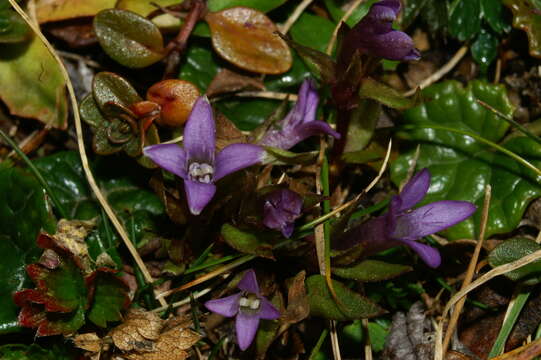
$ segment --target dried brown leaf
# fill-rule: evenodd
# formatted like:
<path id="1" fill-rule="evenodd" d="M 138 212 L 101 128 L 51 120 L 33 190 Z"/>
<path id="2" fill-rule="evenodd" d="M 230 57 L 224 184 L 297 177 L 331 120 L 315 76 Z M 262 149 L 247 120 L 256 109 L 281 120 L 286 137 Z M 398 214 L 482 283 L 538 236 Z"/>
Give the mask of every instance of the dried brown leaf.
<path id="1" fill-rule="evenodd" d="M 265 87 L 261 79 L 243 75 L 223 68 L 213 79 L 206 91 L 207 97 L 212 97 L 223 94 L 245 90 L 263 90 Z"/>
<path id="2" fill-rule="evenodd" d="M 228 145 L 236 143 L 243 143 L 247 142 L 246 136 L 226 117 L 222 114 L 219 113 L 216 118 L 216 148 L 220 151 Z"/>
<path id="3" fill-rule="evenodd" d="M 96 333 L 87 333 L 83 334 L 80 334 L 74 337 L 73 341 L 75 346 L 84 350 L 89 351 L 93 353 L 97 353 L 101 352 L 104 344 L 102 339 L 100 339 Z"/>
<path id="4" fill-rule="evenodd" d="M 283 316 L 283 321 L 289 323 L 297 323 L 308 317 L 310 310 L 309 302 L 306 291 L 305 283 L 306 271 L 301 271 L 293 278 L 288 290 L 288 304 L 285 312 Z"/>
<path id="5" fill-rule="evenodd" d="M 150 340 L 156 340 L 160 337 L 160 332 L 163 327 L 163 320 L 155 313 L 145 311 L 141 309 L 131 309 L 126 318 L 125 322 L 112 330 L 109 334 L 112 338 L 115 346 L 122 350 L 127 351 L 135 350 L 138 351 L 153 351 L 154 347 L 154 342 Z"/>

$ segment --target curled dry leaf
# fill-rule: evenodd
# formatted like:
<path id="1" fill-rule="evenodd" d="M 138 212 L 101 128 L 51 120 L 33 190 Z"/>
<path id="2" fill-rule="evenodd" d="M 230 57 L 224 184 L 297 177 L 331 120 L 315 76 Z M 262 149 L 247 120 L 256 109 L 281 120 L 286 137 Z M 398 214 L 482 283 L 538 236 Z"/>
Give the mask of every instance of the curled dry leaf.
<path id="1" fill-rule="evenodd" d="M 206 92 L 208 97 L 214 97 L 223 94 L 245 90 L 263 90 L 265 87 L 261 79 L 243 75 L 227 69 L 222 69 L 213 79 L 209 85 Z"/>
<path id="2" fill-rule="evenodd" d="M 74 345 L 79 348 L 93 353 L 98 353 L 102 350 L 104 343 L 102 339 L 98 337 L 97 333 L 87 333 L 83 334 L 79 334 L 73 338 Z"/>
<path id="3" fill-rule="evenodd" d="M 218 54 L 240 68 L 257 73 L 270 74 L 280 74 L 286 72 L 292 66 L 292 57 L 288 45 L 276 34 L 278 30 L 275 24 L 263 13 L 247 7 L 234 7 L 218 12 L 208 13 L 205 19 L 210 26 L 213 46 Z"/>
<path id="4" fill-rule="evenodd" d="M 147 312 L 141 309 L 131 309 L 126 318 L 125 322 L 113 329 L 109 334 L 112 337 L 114 345 L 120 349 L 126 351 L 136 350 L 141 351 L 147 351 L 152 349 L 153 344 L 152 340 L 156 340 L 160 337 L 160 332 L 163 326 L 163 320 L 156 314 L 151 312 Z"/>
<path id="5" fill-rule="evenodd" d="M 71 253 L 81 260 L 81 265 L 86 272 L 91 272 L 91 261 L 87 246 L 85 239 L 88 235 L 90 231 L 94 228 L 95 224 L 94 222 L 90 221 L 68 220 L 62 219 L 57 223 L 57 232 L 54 236 L 56 243 L 61 246 L 66 248 Z"/>
<path id="6" fill-rule="evenodd" d="M 161 115 L 156 121 L 161 125 L 176 127 L 183 125 L 187 120 L 190 113 L 195 102 L 200 95 L 199 91 L 195 85 L 189 81 L 174 79 L 167 79 L 159 82 L 150 87 L 147 92 L 147 99 L 161 106 Z"/>
<path id="7" fill-rule="evenodd" d="M 305 283 L 306 271 L 301 271 L 293 278 L 288 290 L 288 304 L 285 312 L 282 318 L 284 322 L 291 323 L 297 323 L 307 318 L 310 312 L 310 307 L 306 291 Z"/>

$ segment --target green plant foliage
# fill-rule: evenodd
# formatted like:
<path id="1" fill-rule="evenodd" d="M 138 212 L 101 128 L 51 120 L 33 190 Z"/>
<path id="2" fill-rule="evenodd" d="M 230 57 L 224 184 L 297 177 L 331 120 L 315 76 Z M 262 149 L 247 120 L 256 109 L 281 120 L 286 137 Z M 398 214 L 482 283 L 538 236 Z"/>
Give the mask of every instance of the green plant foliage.
<path id="1" fill-rule="evenodd" d="M 411 108 L 420 104 L 421 100 L 417 95 L 411 98 L 405 97 L 393 88 L 383 83 L 377 81 L 369 77 L 366 77 L 362 79 L 359 90 L 359 96 L 362 98 L 366 98 L 374 100 L 384 105 L 395 109 L 404 110 Z"/>
<path id="2" fill-rule="evenodd" d="M 252 8 L 261 11 L 265 13 L 270 11 L 284 4 L 288 0 L 208 0 L 207 4 L 209 11 L 214 12 L 221 11 L 221 10 L 239 6 Z"/>
<path id="3" fill-rule="evenodd" d="M 132 68 L 139 68 L 146 67 L 162 59 L 165 55 L 162 35 L 158 27 L 151 21 L 133 12 L 119 9 L 107 9 L 99 12 L 94 18 L 94 30 L 102 48 L 112 59 L 125 66 Z"/>
<path id="4" fill-rule="evenodd" d="M 370 282 L 387 280 L 401 275 L 412 270 L 410 266 L 388 263 L 377 260 L 365 260 L 351 267 L 333 267 L 332 272 L 338 276 L 347 279 L 351 279 L 364 282 Z"/>
<path id="5" fill-rule="evenodd" d="M 495 267 L 516 261 L 523 257 L 541 249 L 541 245 L 530 239 L 522 238 L 512 238 L 497 246 L 489 255 L 488 260 L 491 266 Z M 528 280 L 528 283 L 537 283 L 541 274 L 541 260 L 530 263 L 520 268 L 504 274 L 505 276 L 514 281 L 523 280 Z"/>
<path id="6" fill-rule="evenodd" d="M 374 317 L 383 314 L 385 311 L 376 304 L 358 293 L 354 292 L 338 281 L 334 280 L 332 282 L 336 295 L 342 306 L 338 305 L 329 290 L 325 278 L 321 275 L 312 275 L 306 279 L 306 284 L 307 294 L 310 305 L 310 315 L 341 321 Z"/>
<path id="7" fill-rule="evenodd" d="M 451 35 L 462 41 L 468 40 L 474 37 L 481 29 L 481 16 L 478 15 L 481 13 L 481 7 L 480 0 L 458 0 L 451 9 L 449 21 L 449 31 Z"/>
<path id="8" fill-rule="evenodd" d="M 220 67 L 219 63 L 220 59 L 209 49 L 211 45 L 209 41 L 200 41 L 191 45 L 187 50 L 184 62 L 181 65 L 179 74 L 179 78 L 194 83 L 202 93 L 206 91 L 206 89 L 218 72 Z"/>
<path id="9" fill-rule="evenodd" d="M 107 327 L 107 322 L 121 321 L 121 314 L 120 310 L 126 307 L 129 303 L 129 299 L 127 296 L 126 292 L 119 289 L 119 284 L 118 279 L 114 274 L 101 270 L 97 270 L 93 282 L 93 301 L 87 314 L 88 319 L 97 325 L 104 328 Z"/>
<path id="10" fill-rule="evenodd" d="M 79 157 L 76 152 L 59 152 L 54 155 L 37 159 L 35 164 L 42 173 L 51 187 L 56 193 L 64 207 L 71 210 L 70 215 L 76 219 L 87 220 L 95 218 L 99 219 L 97 229 L 91 234 L 87 240 L 91 257 L 95 260 L 101 253 L 106 252 L 120 265 L 120 258 L 116 249 L 120 240 L 106 218 L 101 215 L 100 207 L 87 184 Z M 135 237 L 135 243 L 141 245 L 158 230 L 161 219 L 164 215 L 163 205 L 156 195 L 145 189 L 143 184 L 136 182 L 141 175 L 141 170 L 127 164 L 121 159 L 114 160 L 102 158 L 94 164 L 94 173 L 101 188 L 109 203 L 123 222 L 129 233 L 133 233 Z"/>
<path id="11" fill-rule="evenodd" d="M 541 16 L 538 11 L 541 9 L 541 5 L 537 0 L 533 2 L 526 0 L 503 0 L 503 4 L 513 11 L 513 26 L 526 32 L 528 36 L 530 55 L 539 58 L 541 57 Z"/>
<path id="12" fill-rule="evenodd" d="M 326 49 L 327 45 L 330 40 L 335 27 L 334 23 L 322 17 L 309 14 L 303 13 L 291 28 L 290 31 L 291 36 L 294 41 L 302 45 L 324 52 Z"/>
<path id="13" fill-rule="evenodd" d="M 235 249 L 243 253 L 251 254 L 267 258 L 274 259 L 272 252 L 272 246 L 262 240 L 263 234 L 259 233 L 258 235 L 240 230 L 229 224 L 224 224 L 221 229 L 221 234 L 226 242 L 228 244 Z"/>
<path id="14" fill-rule="evenodd" d="M 473 43 L 471 48 L 471 52 L 474 59 L 481 67 L 481 71 L 486 71 L 488 67 L 495 59 L 497 55 L 497 48 L 499 44 L 498 38 L 489 30 L 482 28 L 479 34 Z"/>
<path id="15" fill-rule="evenodd" d="M 21 17 L 15 12 L 10 9 L 4 9 L 0 8 L 0 43 L 15 43 L 25 41 L 31 38 L 31 34 L 30 29 Z"/>
<path id="16" fill-rule="evenodd" d="M 541 194 L 538 177 L 530 170 L 503 154 L 499 153 L 467 136 L 440 130 L 425 128 L 433 125 L 468 131 L 496 143 L 502 140 L 509 126 L 506 122 L 477 103 L 476 98 L 484 101 L 508 116 L 512 116 L 513 108 L 506 95 L 504 87 L 480 81 L 472 81 L 466 89 L 454 81 L 446 81 L 423 90 L 423 96 L 428 100 L 422 105 L 404 112 L 404 123 L 408 129 L 399 133 L 401 137 L 408 140 L 412 146 L 399 157 L 392 165 L 392 181 L 398 185 L 403 181 L 413 158 L 417 144 L 420 144 L 420 156 L 417 162 L 417 169 L 427 167 L 432 175 L 432 182 L 428 194 L 422 204 L 440 200 L 463 200 L 470 201 L 482 208 L 484 188 L 488 183 L 492 186 L 492 198 L 486 236 L 509 232 L 516 228 L 529 202 Z M 541 164 L 541 149 L 537 143 L 526 137 L 516 137 L 501 145 L 535 163 Z M 444 231 L 448 239 L 476 238 L 476 232 L 479 227 L 480 211 L 477 211 L 471 218 Z"/>
<path id="17" fill-rule="evenodd" d="M 13 302 L 12 297 L 13 292 L 20 290 L 28 283 L 25 270 L 26 265 L 36 260 L 41 251 L 36 245 L 35 240 L 41 228 L 54 233 L 55 221 L 49 210 L 44 191 L 35 179 L 19 169 L 9 167 L 6 163 L 1 163 L 0 168 L 0 253 L 7 255 L 0 263 L 0 334 L 18 330 L 17 319 L 18 309 Z"/>
<path id="18" fill-rule="evenodd" d="M 66 352 L 59 349 L 59 347 L 55 347 L 47 350 L 36 344 L 9 344 L 0 346 L 0 359 L 3 360 L 64 360 L 73 359 Z"/>
<path id="19" fill-rule="evenodd" d="M 351 27 L 358 23 L 368 12 L 370 8 L 377 0 L 369 0 L 361 3 L 352 13 L 346 21 L 346 24 Z M 326 7 L 335 23 L 338 23 L 342 18 L 345 13 L 342 9 L 343 2 L 339 0 L 325 0 L 324 2 Z"/>
<path id="20" fill-rule="evenodd" d="M 420 18 L 428 27 L 431 32 L 436 33 L 446 29 L 448 22 L 448 5 L 447 1 L 413 0 L 408 0 L 405 7 L 402 22 L 402 26 L 406 28 L 410 26 L 417 18 Z"/>
<path id="21" fill-rule="evenodd" d="M 503 6 L 502 1 L 485 0 L 481 0 L 481 8 L 484 18 L 488 23 L 492 29 L 494 31 L 499 34 L 510 31 L 510 26 L 505 19 L 503 15 Z"/>

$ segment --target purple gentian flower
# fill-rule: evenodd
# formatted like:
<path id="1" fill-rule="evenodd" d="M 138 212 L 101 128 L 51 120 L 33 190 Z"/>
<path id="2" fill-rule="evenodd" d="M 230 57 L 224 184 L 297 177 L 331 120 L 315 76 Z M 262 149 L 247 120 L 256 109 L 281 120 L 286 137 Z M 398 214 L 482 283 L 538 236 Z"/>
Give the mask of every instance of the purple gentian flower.
<path id="1" fill-rule="evenodd" d="M 363 223 L 349 230 L 333 244 L 336 249 L 343 250 L 359 244 L 363 244 L 363 255 L 368 256 L 399 245 L 406 245 L 416 252 L 427 265 L 433 268 L 438 267 L 442 261 L 438 250 L 429 246 L 415 241 L 425 236 L 439 232 L 464 220 L 472 215 L 476 211 L 476 206 L 470 202 L 447 200 L 434 202 L 415 209 L 411 209 L 424 198 L 429 188 L 431 175 L 426 167 L 414 176 L 404 187 L 398 196 L 394 196 L 391 200 L 388 213 Z"/>
<path id="2" fill-rule="evenodd" d="M 207 301 L 204 305 L 211 311 L 226 317 L 231 317 L 236 316 L 236 331 L 238 343 L 241 350 L 247 349 L 253 341 L 258 328 L 260 319 L 274 320 L 280 317 L 280 312 L 271 302 L 261 295 L 254 270 L 250 269 L 244 275 L 237 286 L 242 292 L 223 298 Z"/>
<path id="3" fill-rule="evenodd" d="M 294 222 L 301 214 L 303 202 L 302 198 L 296 193 L 288 189 L 278 189 L 268 194 L 264 199 L 264 210 L 263 222 L 265 226 L 272 229 L 281 231 L 284 237 L 288 238 L 292 235 L 294 228 Z"/>
<path id="4" fill-rule="evenodd" d="M 366 55 L 393 60 L 417 60 L 421 57 L 419 51 L 415 48 L 412 40 L 408 35 L 403 32 L 392 29 L 392 24 L 400 11 L 401 5 L 399 0 L 382 0 L 372 5 L 369 13 L 347 33 L 342 46 L 341 62 L 348 64 L 357 49 Z"/>
<path id="5" fill-rule="evenodd" d="M 316 120 L 316 115 L 319 98 L 313 81 L 307 78 L 303 83 L 300 89 L 297 102 L 294 107 L 281 121 L 269 128 L 262 138 L 259 142 L 260 145 L 279 148 L 287 150 L 309 137 L 323 133 L 328 134 L 336 138 L 340 138 L 339 134 L 331 128 L 329 124 L 323 121 Z"/>
<path id="6" fill-rule="evenodd" d="M 184 128 L 184 149 L 175 144 L 162 144 L 145 147 L 143 150 L 146 155 L 162 168 L 179 176 L 184 179 L 184 186 L 188 204 L 192 214 L 198 215 L 214 196 L 216 189 L 214 183 L 229 174 L 255 164 L 261 161 L 265 152 L 260 146 L 240 143 L 228 145 L 217 154 L 215 149 L 216 135 L 215 123 L 211 106 L 207 99 L 204 95 L 196 101 Z"/>

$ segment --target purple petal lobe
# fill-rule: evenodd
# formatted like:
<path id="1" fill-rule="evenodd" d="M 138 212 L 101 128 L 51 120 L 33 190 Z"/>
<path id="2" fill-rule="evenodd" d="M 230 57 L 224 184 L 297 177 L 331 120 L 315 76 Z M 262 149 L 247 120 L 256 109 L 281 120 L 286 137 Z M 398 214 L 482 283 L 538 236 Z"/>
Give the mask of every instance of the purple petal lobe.
<path id="1" fill-rule="evenodd" d="M 232 317 L 236 315 L 239 309 L 239 300 L 243 293 L 238 293 L 233 295 L 218 299 L 210 300 L 204 304 L 207 309 L 213 312 L 221 315 L 227 317 Z"/>
<path id="2" fill-rule="evenodd" d="M 214 195 L 216 190 L 215 185 L 188 180 L 184 180 L 185 191 L 190 211 L 193 215 L 199 215 L 204 208 L 210 201 Z"/>
<path id="3" fill-rule="evenodd" d="M 280 230 L 285 237 L 288 238 L 292 235 L 294 228 L 293 222 L 301 215 L 303 200 L 298 194 L 288 189 L 279 189 L 268 194 L 265 198 L 263 213 L 263 221 L 264 225 L 271 229 Z"/>
<path id="4" fill-rule="evenodd" d="M 215 166 L 214 181 L 221 179 L 227 175 L 258 163 L 262 161 L 264 153 L 264 150 L 259 146 L 251 144 L 245 144 L 240 143 L 228 145 L 216 156 Z"/>
<path id="5" fill-rule="evenodd" d="M 259 295 L 259 288 L 254 270 L 252 269 L 248 269 L 250 270 L 247 270 L 243 277 L 239 282 L 237 286 L 240 289 L 249 293 L 251 293 Z"/>
<path id="6" fill-rule="evenodd" d="M 424 168 L 414 176 L 410 180 L 404 187 L 401 192 L 399 196 L 402 202 L 402 203 L 398 211 L 403 211 L 411 208 L 423 199 L 429 189 L 431 176 L 428 169 Z"/>
<path id="7" fill-rule="evenodd" d="M 261 319 L 272 320 L 274 320 L 280 317 L 280 311 L 269 301 L 265 298 L 263 297 L 259 300 L 261 300 L 261 306 L 260 311 L 258 315 Z"/>
<path id="8" fill-rule="evenodd" d="M 400 216 L 396 219 L 396 226 L 391 237 L 397 240 L 415 240 L 434 233 L 441 231 L 462 221 L 471 216 L 476 211 L 476 206 L 470 202 L 462 201 L 445 200 L 432 203 L 413 210 Z"/>
<path id="9" fill-rule="evenodd" d="M 433 268 L 437 268 L 441 263 L 441 256 L 438 250 L 430 246 L 411 240 L 399 240 L 404 244 L 409 247 L 416 252 L 419 256 L 429 267 Z"/>
<path id="10" fill-rule="evenodd" d="M 175 144 L 160 144 L 146 147 L 143 150 L 144 154 L 157 164 L 157 165 L 166 170 L 183 178 L 186 178 L 186 153 L 182 148 Z"/>
<path id="11" fill-rule="evenodd" d="M 207 98 L 204 96 L 199 98 L 194 105 L 185 126 L 184 133 L 184 147 L 186 151 L 187 157 L 190 162 L 194 161 L 200 163 L 206 163 L 210 165 L 214 164 L 215 146 L 215 123 L 212 112 L 211 106 Z"/>
<path id="12" fill-rule="evenodd" d="M 297 102 L 294 108 L 290 113 L 292 118 L 290 123 L 294 124 L 310 122 L 314 121 L 316 119 L 316 115 L 319 98 L 315 85 L 314 81 L 310 79 L 306 79 L 302 84 L 299 93 Z"/>
<path id="13" fill-rule="evenodd" d="M 251 314 L 244 314 L 243 312 L 239 312 L 236 318 L 236 332 L 237 336 L 238 344 L 241 350 L 245 350 L 249 347 L 253 340 L 256 334 L 258 328 L 259 322 L 259 316 Z"/>

